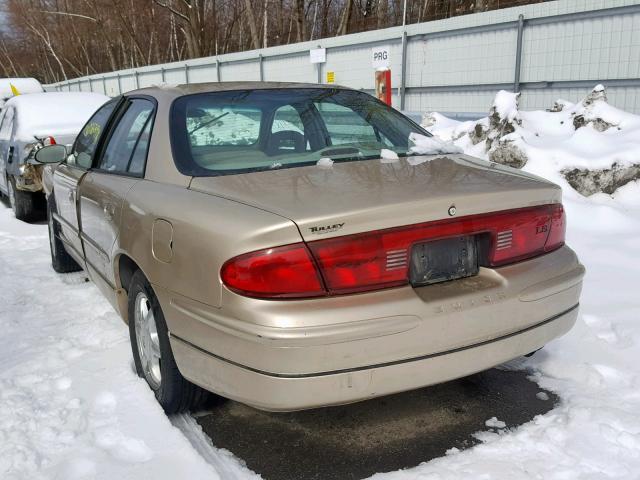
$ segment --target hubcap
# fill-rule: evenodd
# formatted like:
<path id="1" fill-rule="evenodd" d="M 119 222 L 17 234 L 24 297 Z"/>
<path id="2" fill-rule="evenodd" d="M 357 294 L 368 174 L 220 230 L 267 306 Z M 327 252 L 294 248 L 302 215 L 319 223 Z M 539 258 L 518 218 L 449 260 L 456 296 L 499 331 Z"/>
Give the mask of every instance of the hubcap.
<path id="1" fill-rule="evenodd" d="M 138 352 L 143 372 L 146 380 L 153 389 L 159 388 L 161 382 L 160 361 L 161 358 L 159 340 L 154 314 L 149 300 L 147 296 L 144 292 L 140 292 L 136 297 L 135 304 L 135 316 L 134 320 Z"/>
<path id="2" fill-rule="evenodd" d="M 9 180 L 8 184 L 9 198 L 11 207 L 15 212 L 15 193 L 12 182 L 10 181 Z"/>

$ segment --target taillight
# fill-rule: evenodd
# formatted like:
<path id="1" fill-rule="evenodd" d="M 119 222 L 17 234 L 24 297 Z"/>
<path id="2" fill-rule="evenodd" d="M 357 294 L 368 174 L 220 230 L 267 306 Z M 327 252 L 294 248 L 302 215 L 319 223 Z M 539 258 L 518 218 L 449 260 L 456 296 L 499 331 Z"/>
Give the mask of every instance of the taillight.
<path id="1" fill-rule="evenodd" d="M 550 211 L 549 206 L 537 207 L 498 214 L 483 219 L 487 229 L 491 231 L 493 240 L 488 262 L 490 266 L 498 266 L 532 257 L 543 252 L 551 226 Z"/>
<path id="2" fill-rule="evenodd" d="M 551 205 L 551 228 L 545 247 L 545 251 L 548 252 L 556 249 L 564 245 L 565 241 L 566 227 L 566 217 L 564 209 L 561 204 Z"/>
<path id="3" fill-rule="evenodd" d="M 325 290 L 305 243 L 298 243 L 290 245 L 262 250 L 238 256 L 226 262 L 221 269 L 221 279 L 227 287 L 242 295 L 261 298 L 293 298 L 310 297 L 325 295 Z"/>
<path id="4" fill-rule="evenodd" d="M 464 217 L 350 235 L 274 248 L 242 255 L 230 260 L 223 266 L 221 274 L 223 282 L 231 289 L 244 295 L 262 298 L 296 298 L 343 294 L 375 290 L 408 284 L 411 250 L 414 244 L 463 235 L 477 235 L 478 240 L 487 243 L 486 251 L 479 260 L 485 266 L 500 266 L 530 258 L 564 245 L 565 223 L 564 211 L 561 204 L 554 204 Z"/>

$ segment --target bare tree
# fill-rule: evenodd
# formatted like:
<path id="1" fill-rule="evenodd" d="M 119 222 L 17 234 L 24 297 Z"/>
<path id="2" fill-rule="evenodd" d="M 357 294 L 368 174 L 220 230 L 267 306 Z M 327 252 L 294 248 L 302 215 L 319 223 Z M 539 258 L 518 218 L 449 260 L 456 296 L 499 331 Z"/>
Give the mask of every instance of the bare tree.
<path id="1" fill-rule="evenodd" d="M 258 29 L 256 21 L 256 17 L 254 13 L 253 5 L 251 4 L 251 0 L 244 0 L 245 6 L 245 10 L 247 22 L 249 26 L 253 48 L 258 50 L 260 47 L 260 38 L 258 33 Z"/>
<path id="2" fill-rule="evenodd" d="M 69 77 L 187 59 L 322 38 L 402 24 L 402 0 L 54 0 L 0 0 L 5 20 L 0 26 L 0 72 L 5 75 L 35 75 L 45 82 L 57 81 Z M 539 2 L 544 0 L 407 0 L 407 22 L 429 21 L 450 16 Z"/>

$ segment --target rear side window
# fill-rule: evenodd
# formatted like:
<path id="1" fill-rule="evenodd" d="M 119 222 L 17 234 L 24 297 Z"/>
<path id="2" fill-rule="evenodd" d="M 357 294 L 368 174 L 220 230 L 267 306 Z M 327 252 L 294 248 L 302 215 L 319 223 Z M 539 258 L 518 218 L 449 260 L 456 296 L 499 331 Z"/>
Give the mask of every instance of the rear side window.
<path id="1" fill-rule="evenodd" d="M 149 142 L 151 122 L 154 106 L 151 101 L 136 98 L 130 101 L 111 134 L 96 168 L 107 172 L 139 175 L 143 173 Z"/>
<path id="2" fill-rule="evenodd" d="M 67 159 L 67 163 L 71 165 L 76 165 L 82 168 L 87 169 L 91 167 L 93 158 L 99 141 L 104 130 L 111 116 L 119 102 L 119 99 L 115 99 L 102 106 L 85 125 L 79 134 L 74 145 L 72 153 Z"/>
<path id="3" fill-rule="evenodd" d="M 138 141 L 128 165 L 127 172 L 133 175 L 142 175 L 144 172 L 150 140 L 152 123 L 152 119 L 150 117 L 144 129 L 140 135 Z"/>

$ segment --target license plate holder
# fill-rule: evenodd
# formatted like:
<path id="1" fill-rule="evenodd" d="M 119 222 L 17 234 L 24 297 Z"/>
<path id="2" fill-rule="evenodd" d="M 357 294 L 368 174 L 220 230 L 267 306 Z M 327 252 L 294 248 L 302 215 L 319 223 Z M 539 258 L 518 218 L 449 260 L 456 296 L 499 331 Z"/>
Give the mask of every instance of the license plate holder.
<path id="1" fill-rule="evenodd" d="M 429 241 L 414 245 L 411 252 L 410 281 L 413 286 L 422 286 L 477 275 L 479 270 L 476 240 L 475 236 L 458 236 L 437 240 Z"/>

